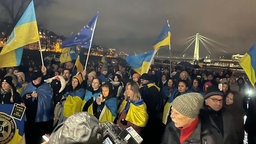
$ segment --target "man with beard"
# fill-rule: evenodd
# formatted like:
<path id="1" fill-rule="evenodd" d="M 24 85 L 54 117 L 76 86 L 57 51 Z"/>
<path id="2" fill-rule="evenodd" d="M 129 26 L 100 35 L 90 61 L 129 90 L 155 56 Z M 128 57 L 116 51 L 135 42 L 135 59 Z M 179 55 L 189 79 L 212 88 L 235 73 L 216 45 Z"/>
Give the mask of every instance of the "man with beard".
<path id="1" fill-rule="evenodd" d="M 63 74 L 62 75 L 66 82 L 66 86 L 64 92 L 64 93 L 70 90 L 72 90 L 71 78 L 72 76 L 71 70 L 66 68 L 66 69 L 63 70 Z"/>

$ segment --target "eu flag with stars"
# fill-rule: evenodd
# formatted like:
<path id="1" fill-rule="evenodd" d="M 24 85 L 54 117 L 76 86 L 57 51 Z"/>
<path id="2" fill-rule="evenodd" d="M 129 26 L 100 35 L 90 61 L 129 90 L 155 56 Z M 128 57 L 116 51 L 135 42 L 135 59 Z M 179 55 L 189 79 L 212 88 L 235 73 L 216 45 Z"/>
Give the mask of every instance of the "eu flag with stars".
<path id="1" fill-rule="evenodd" d="M 81 31 L 76 34 L 70 35 L 72 36 L 66 39 L 62 42 L 61 48 L 75 46 L 81 46 L 81 48 L 89 48 L 91 40 L 91 39 L 95 26 L 99 13 L 97 11 L 97 13 L 86 26 L 81 29 Z"/>

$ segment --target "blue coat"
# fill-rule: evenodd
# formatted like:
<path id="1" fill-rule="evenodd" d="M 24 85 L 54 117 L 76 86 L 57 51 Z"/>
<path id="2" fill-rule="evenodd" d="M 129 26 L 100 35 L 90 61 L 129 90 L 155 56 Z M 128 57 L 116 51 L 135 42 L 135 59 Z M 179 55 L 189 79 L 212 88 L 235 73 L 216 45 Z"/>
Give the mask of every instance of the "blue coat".
<path id="1" fill-rule="evenodd" d="M 54 109 L 53 94 L 52 88 L 51 88 L 49 84 L 45 83 L 43 83 L 39 86 L 37 87 L 32 84 L 32 82 L 30 82 L 24 90 L 21 95 L 24 100 L 26 105 L 26 101 L 31 101 L 29 102 L 36 103 L 37 101 L 37 105 L 35 118 L 35 122 L 45 122 L 53 119 Z M 33 98 L 26 99 L 26 94 L 30 94 L 34 91 L 38 93 L 38 95 L 37 99 Z"/>

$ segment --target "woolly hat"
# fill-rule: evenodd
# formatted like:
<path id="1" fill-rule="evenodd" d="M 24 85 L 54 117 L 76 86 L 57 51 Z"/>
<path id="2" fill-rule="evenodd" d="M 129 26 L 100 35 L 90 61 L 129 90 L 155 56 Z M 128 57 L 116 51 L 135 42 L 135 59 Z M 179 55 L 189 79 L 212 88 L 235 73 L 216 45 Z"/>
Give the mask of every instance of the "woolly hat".
<path id="1" fill-rule="evenodd" d="M 92 77 L 95 78 L 96 76 L 96 72 L 94 71 L 92 71 L 87 75 Z"/>
<path id="2" fill-rule="evenodd" d="M 172 103 L 172 107 L 174 108 L 180 113 L 190 118 L 196 118 L 198 115 L 200 111 L 200 110 L 203 106 L 204 100 L 202 95 L 198 93 L 187 93 L 182 95 L 181 95 L 174 99 L 174 101 Z"/>
<path id="3" fill-rule="evenodd" d="M 31 78 L 32 80 L 36 80 L 38 78 L 43 76 L 43 74 L 39 71 L 35 71 L 34 73 L 33 71 Z"/>
<path id="4" fill-rule="evenodd" d="M 101 71 L 108 71 L 108 69 L 107 65 L 104 64 L 101 69 Z"/>
<path id="5" fill-rule="evenodd" d="M 223 92 L 222 92 L 217 88 L 219 87 L 213 86 L 209 87 L 208 86 L 206 93 L 204 97 L 204 99 L 206 99 L 210 97 L 216 95 L 224 97 L 222 96 L 224 96 Z"/>
<path id="6" fill-rule="evenodd" d="M 80 85 L 81 85 L 81 84 L 83 80 L 82 76 L 79 74 L 76 75 L 72 77 L 75 78 L 78 80 L 78 81 Z"/>
<path id="7" fill-rule="evenodd" d="M 9 84 L 12 88 L 16 88 L 15 87 L 12 81 L 12 77 L 10 76 L 6 76 L 5 78 L 4 76 L 3 82 L 5 82 Z"/>
<path id="8" fill-rule="evenodd" d="M 12 79 L 12 83 L 15 87 L 16 86 L 18 82 L 17 77 L 17 76 L 13 74 L 9 74 L 9 73 L 4 76 L 5 77 L 10 76 Z"/>
<path id="9" fill-rule="evenodd" d="M 144 73 L 145 74 L 141 74 L 143 75 L 139 78 L 145 80 L 150 80 L 150 78 L 148 74 Z"/>
<path id="10" fill-rule="evenodd" d="M 140 75 L 138 73 L 134 73 L 132 77 L 140 78 Z"/>

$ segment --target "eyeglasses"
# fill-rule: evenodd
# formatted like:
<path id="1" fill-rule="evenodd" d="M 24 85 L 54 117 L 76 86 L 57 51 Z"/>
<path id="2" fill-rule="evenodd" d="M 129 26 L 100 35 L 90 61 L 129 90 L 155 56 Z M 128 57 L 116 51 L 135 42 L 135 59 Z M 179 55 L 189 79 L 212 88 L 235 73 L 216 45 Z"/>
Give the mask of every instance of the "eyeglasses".
<path id="1" fill-rule="evenodd" d="M 210 98 L 212 101 L 216 103 L 217 102 L 222 102 L 224 100 L 222 99 Z"/>

